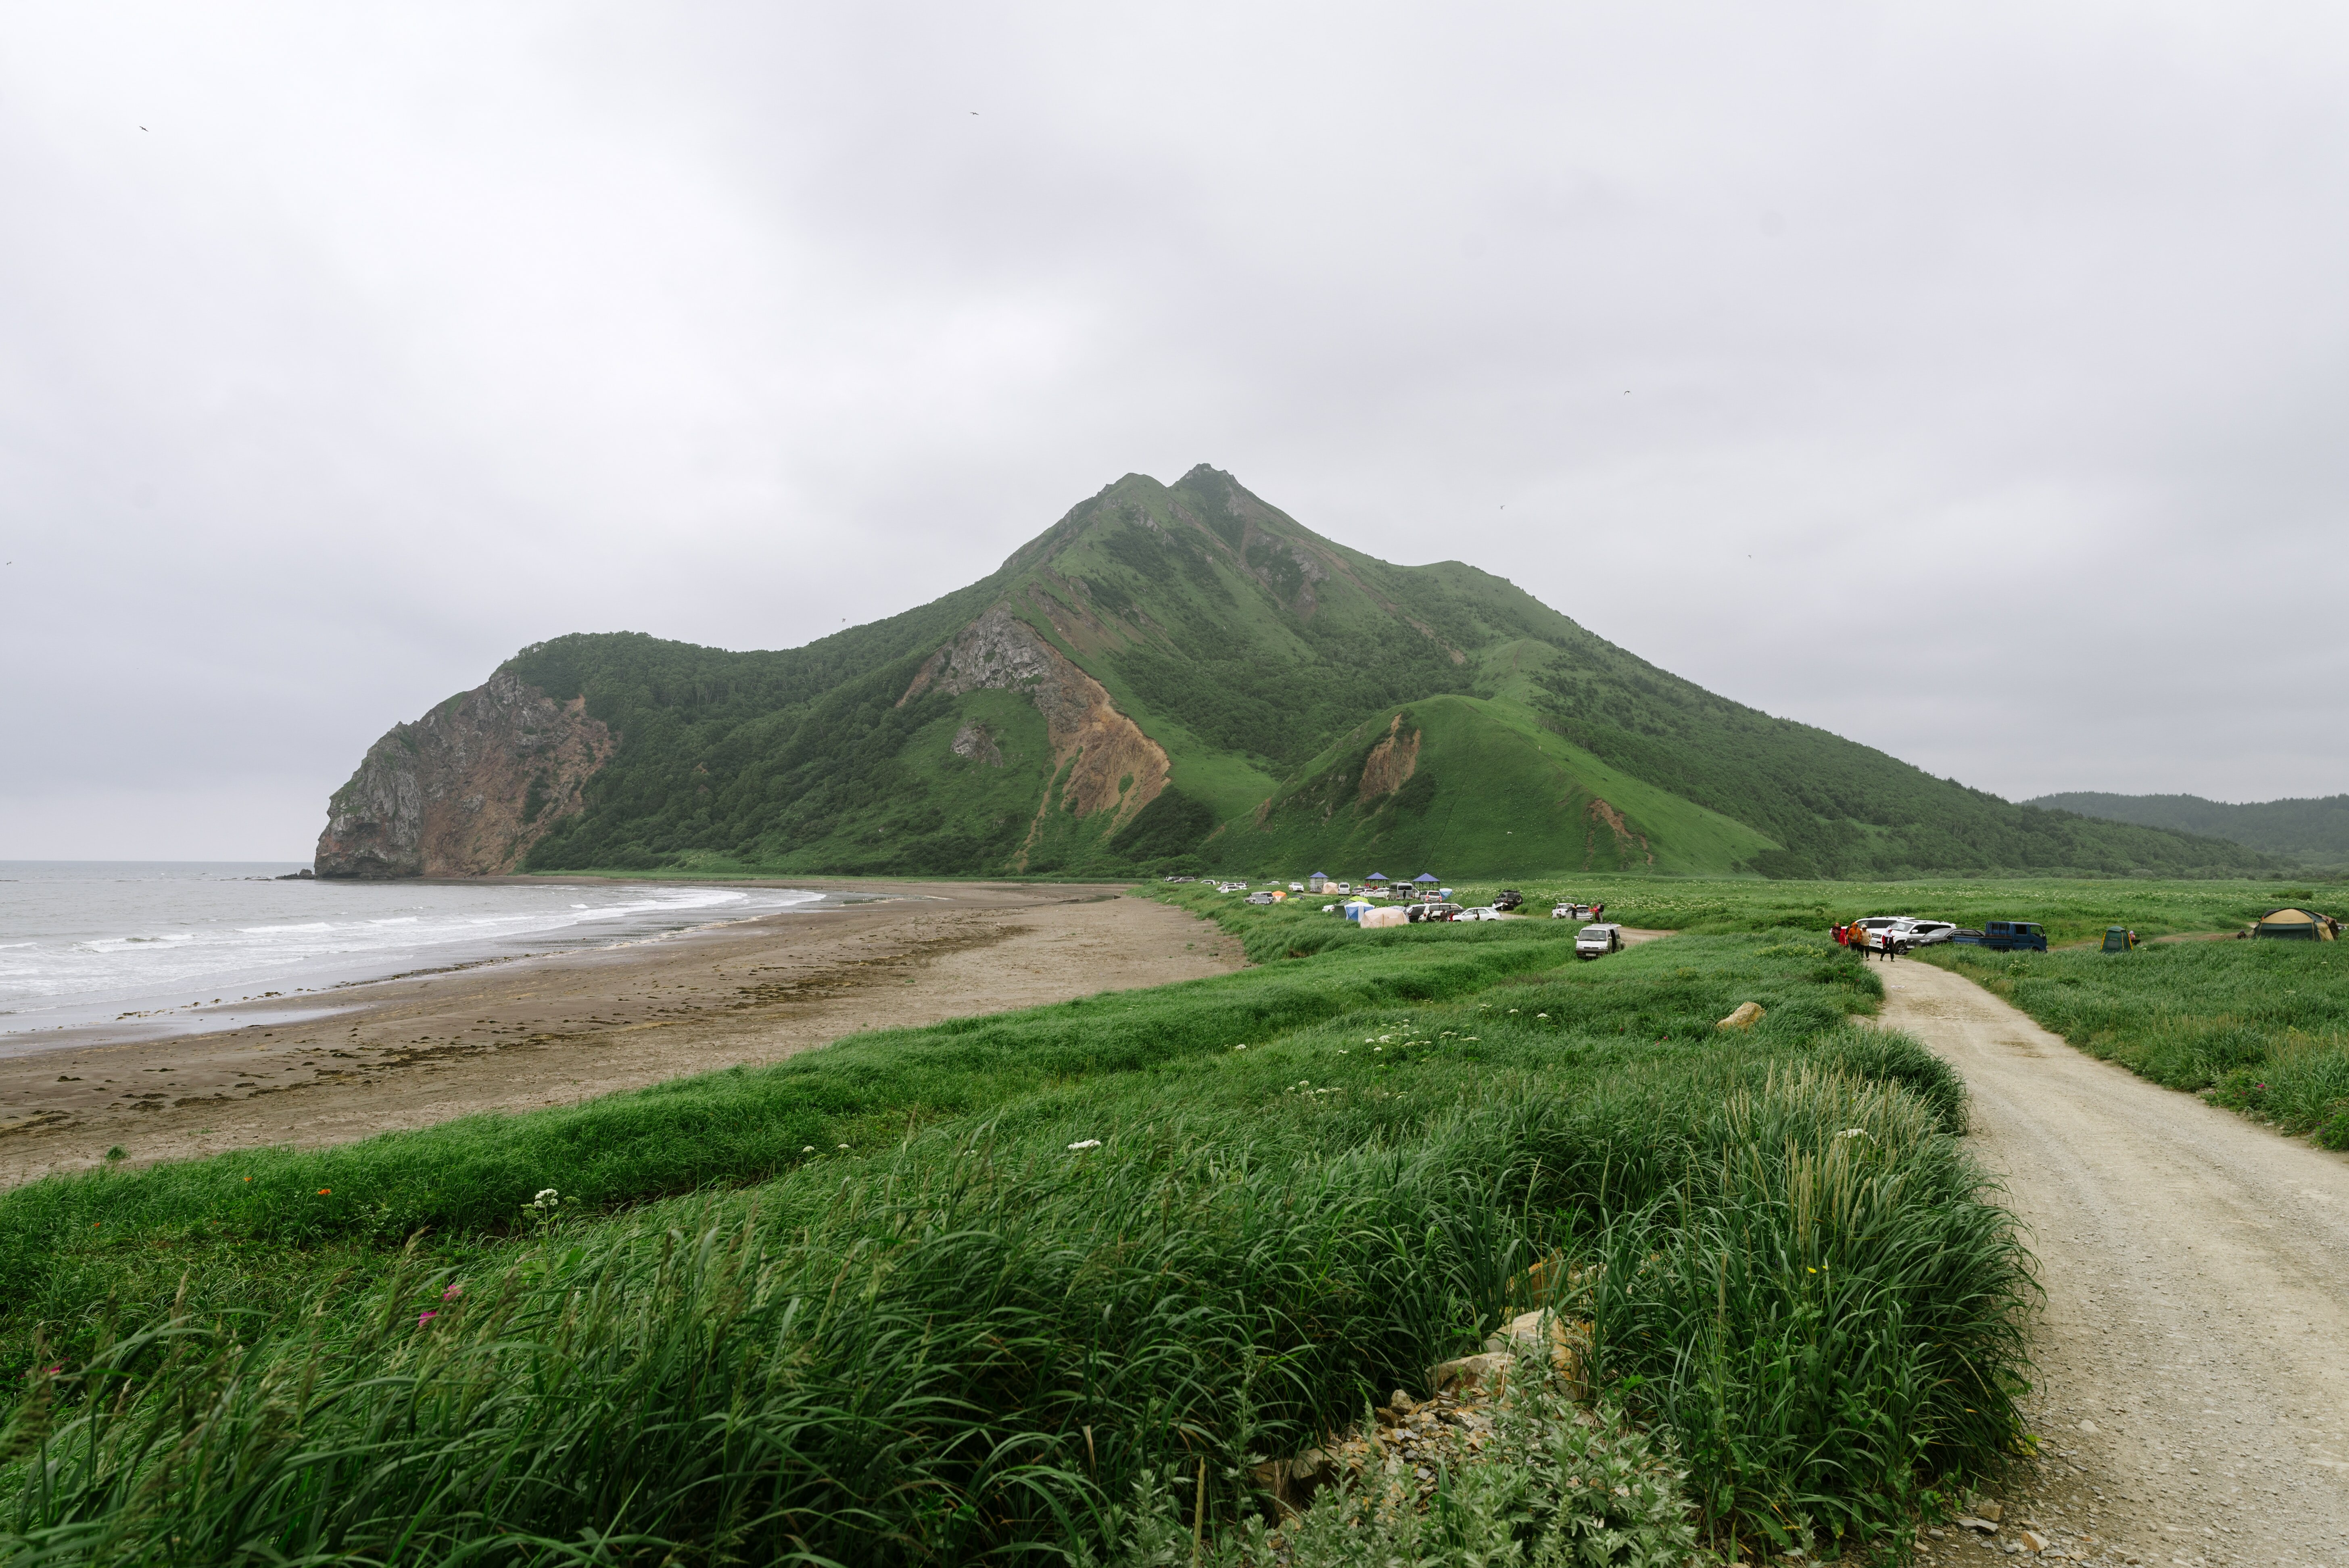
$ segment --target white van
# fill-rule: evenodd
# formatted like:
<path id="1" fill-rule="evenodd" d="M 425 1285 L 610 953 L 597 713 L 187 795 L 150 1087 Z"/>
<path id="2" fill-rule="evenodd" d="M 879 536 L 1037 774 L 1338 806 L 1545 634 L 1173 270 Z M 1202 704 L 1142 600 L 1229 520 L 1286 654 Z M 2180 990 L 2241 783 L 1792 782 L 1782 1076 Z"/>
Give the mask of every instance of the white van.
<path id="1" fill-rule="evenodd" d="M 1610 923 L 1592 923 L 1583 927 L 1576 935 L 1575 949 L 1577 959 L 1593 959 L 1621 951 L 1623 947 L 1620 926 Z"/>

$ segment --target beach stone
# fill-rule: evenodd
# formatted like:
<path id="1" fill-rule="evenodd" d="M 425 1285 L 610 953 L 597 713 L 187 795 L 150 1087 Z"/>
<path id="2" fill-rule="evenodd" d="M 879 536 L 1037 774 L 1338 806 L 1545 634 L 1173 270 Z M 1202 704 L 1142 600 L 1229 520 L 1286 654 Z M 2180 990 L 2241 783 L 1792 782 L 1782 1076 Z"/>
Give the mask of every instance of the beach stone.
<path id="1" fill-rule="evenodd" d="M 1953 1522 L 1959 1528 L 1979 1532 L 1985 1534 L 1994 1534 L 1999 1527 L 1995 1521 L 1974 1515 L 1961 1515 Z"/>
<path id="2" fill-rule="evenodd" d="M 1716 1028 L 1741 1030 L 1747 1029 L 1764 1016 L 1764 1010 L 1758 1003 L 1748 1001 L 1739 1005 L 1731 1014 L 1718 1021 Z"/>
<path id="3" fill-rule="evenodd" d="M 2023 1548 L 2035 1553 L 2044 1553 L 2052 1544 L 2047 1538 L 2033 1530 L 2027 1529 L 2019 1532 L 2015 1540 Z"/>
<path id="4" fill-rule="evenodd" d="M 1977 1502 L 1973 1511 L 1976 1515 L 1995 1524 L 2002 1521 L 2003 1513 L 2002 1504 L 1995 1501 L 1982 1500 Z"/>

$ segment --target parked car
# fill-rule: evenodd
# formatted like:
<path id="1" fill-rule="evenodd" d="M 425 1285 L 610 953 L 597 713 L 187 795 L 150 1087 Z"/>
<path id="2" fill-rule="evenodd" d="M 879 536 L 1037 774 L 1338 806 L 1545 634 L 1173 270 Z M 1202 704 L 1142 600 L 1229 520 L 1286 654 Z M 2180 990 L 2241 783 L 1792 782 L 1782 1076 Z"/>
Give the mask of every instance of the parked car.
<path id="1" fill-rule="evenodd" d="M 1504 911 L 1512 911 L 1524 904 L 1524 895 L 1516 889 L 1504 889 L 1493 899 L 1491 907 Z"/>
<path id="2" fill-rule="evenodd" d="M 2048 944 L 2042 927 L 2038 923 L 2009 921 L 1987 921 L 1979 934 L 1961 933 L 1952 938 L 1955 943 L 1998 951 L 2046 951 Z"/>
<path id="3" fill-rule="evenodd" d="M 1288 891 L 1291 892 L 1301 892 L 1306 891 L 1303 883 L 1299 882 L 1290 882 L 1288 885 Z"/>
<path id="4" fill-rule="evenodd" d="M 1216 891 L 1225 893 L 1247 891 L 1247 884 L 1244 882 L 1232 882 L 1228 881 L 1218 884 Z"/>
<path id="5" fill-rule="evenodd" d="M 1455 903 L 1438 902 L 1413 906 L 1410 912 L 1410 919 L 1419 923 L 1448 923 L 1460 917 L 1464 912 L 1461 906 Z"/>
<path id="6" fill-rule="evenodd" d="M 1194 882 L 1198 879 L 1188 875 L 1170 874 L 1164 878 L 1164 882 L 1171 884 Z"/>
<path id="7" fill-rule="evenodd" d="M 1457 922 L 1472 922 L 1496 921 L 1506 918 L 1501 911 L 1495 908 L 1479 906 L 1463 909 L 1452 918 Z"/>
<path id="8" fill-rule="evenodd" d="M 1887 944 L 1889 933 L 1891 944 L 1899 946 L 1907 944 L 1903 933 L 1914 923 L 1914 916 L 1870 916 L 1853 922 L 1847 929 L 1847 944 L 1873 952 L 1882 950 Z"/>
<path id="9" fill-rule="evenodd" d="M 1248 905 L 1269 905 L 1278 901 L 1278 895 L 1269 891 L 1260 890 L 1248 894 L 1245 901 Z"/>
<path id="10" fill-rule="evenodd" d="M 1916 922 L 1908 927 L 1901 939 L 1911 946 L 1919 946 L 1949 943 L 1959 929 L 1953 923 L 1928 920 Z"/>
<path id="11" fill-rule="evenodd" d="M 1551 911 L 1551 919 L 1574 919 L 1582 918 L 1580 906 L 1569 903 L 1557 904 Z"/>
<path id="12" fill-rule="evenodd" d="M 1578 959 L 1593 959 L 1622 951 L 1621 927 L 1610 923 L 1598 923 L 1584 926 L 1575 936 L 1575 952 Z"/>

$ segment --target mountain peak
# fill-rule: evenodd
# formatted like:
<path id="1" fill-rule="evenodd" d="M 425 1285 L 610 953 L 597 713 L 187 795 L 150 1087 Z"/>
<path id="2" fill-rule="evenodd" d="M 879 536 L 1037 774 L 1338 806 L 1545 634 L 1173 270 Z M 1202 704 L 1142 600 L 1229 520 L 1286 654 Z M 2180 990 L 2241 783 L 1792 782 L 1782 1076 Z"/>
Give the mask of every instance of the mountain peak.
<path id="1" fill-rule="evenodd" d="M 526 649 L 507 665 L 513 697 L 588 736 L 569 770 L 517 742 L 494 789 L 456 766 L 480 749 L 462 735 L 411 727 L 393 738 L 448 752 L 414 789 L 347 789 L 322 853 L 371 828 L 355 802 L 420 797 L 419 845 L 458 836 L 481 853 L 442 869 L 679 869 L 897 872 L 1121 872 L 1173 865 L 1261 872 L 1272 866 L 1412 860 L 1455 875 L 1602 870 L 1851 876 L 1962 870 L 2240 870 L 2269 863 L 2251 850 L 2143 827 L 2017 808 L 1925 775 L 1885 754 L 1732 704 L 1611 645 L 1505 581 L 1464 564 L 1399 567 L 1319 535 L 1205 462 L 1170 484 L 1132 472 L 1081 501 L 983 580 L 923 606 L 787 651 L 737 654 L 623 634 L 566 636 Z M 494 844 L 465 825 L 495 824 Z"/>

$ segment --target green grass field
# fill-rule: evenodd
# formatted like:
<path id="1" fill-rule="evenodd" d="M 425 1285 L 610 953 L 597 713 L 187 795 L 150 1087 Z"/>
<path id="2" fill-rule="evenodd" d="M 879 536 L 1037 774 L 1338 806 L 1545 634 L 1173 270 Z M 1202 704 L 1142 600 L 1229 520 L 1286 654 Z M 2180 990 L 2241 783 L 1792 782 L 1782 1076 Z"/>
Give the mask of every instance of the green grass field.
<path id="1" fill-rule="evenodd" d="M 771 1068 L 715 1074 L 554 1112 L 477 1119 L 324 1151 L 269 1151 L 47 1181 L 0 1196 L 0 1333 L 22 1377 L 6 1430 L 5 1546 L 12 1556 L 129 1563 L 1143 1560 L 1191 1505 L 1164 1478 L 1208 1460 L 1208 1525 L 1226 1535 L 1253 1511 L 1247 1465 L 1316 1439 L 1523 1307 L 1527 1264 L 1558 1252 L 1585 1267 L 1568 1307 L 1594 1322 L 1594 1367 L 1609 1398 L 1674 1442 L 1696 1516 L 1715 1537 L 1833 1551 L 1901 1539 L 1932 1485 L 1991 1469 L 2016 1437 L 2028 1260 L 1961 1149 L 1962 1088 L 1912 1041 L 1844 1022 L 1881 995 L 1860 963 L 1809 934 L 1689 936 L 1578 966 L 1550 922 L 1367 933 L 1302 911 L 1219 911 L 1257 953 L 1312 951 L 1212 980 L 843 1042 Z M 1723 1034 L 1713 1021 L 1749 998 L 1769 1010 L 1750 1034 Z M 548 1186 L 566 1199 L 551 1215 L 523 1206 Z"/>
<path id="2" fill-rule="evenodd" d="M 2333 1149 L 2349 1149 L 2349 944 L 2253 940 L 2164 944 L 2118 954 L 2083 950 L 2041 954 L 2002 954 L 1963 950 L 1934 954 L 1934 961 L 1988 987 L 2076 1047 L 2168 1087 L 2190 1091 Z"/>

